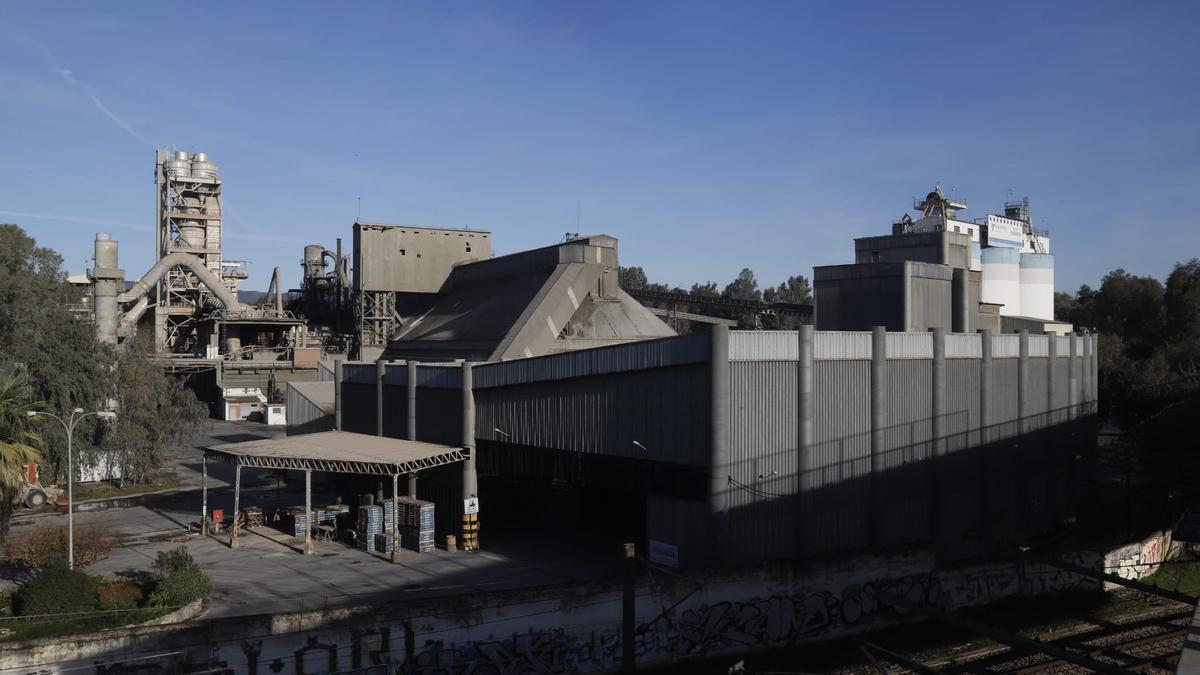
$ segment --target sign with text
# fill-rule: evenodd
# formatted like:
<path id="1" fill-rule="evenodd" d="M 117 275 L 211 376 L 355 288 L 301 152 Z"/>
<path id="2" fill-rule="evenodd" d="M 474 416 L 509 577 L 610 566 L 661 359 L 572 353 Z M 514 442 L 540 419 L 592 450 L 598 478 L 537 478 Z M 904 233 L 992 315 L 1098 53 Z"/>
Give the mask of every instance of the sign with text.
<path id="1" fill-rule="evenodd" d="M 464 514 L 477 514 L 479 511 L 479 499 L 475 497 L 464 499 Z"/>
<path id="2" fill-rule="evenodd" d="M 674 568 L 678 568 L 679 564 L 678 547 L 679 546 L 654 540 L 649 540 L 649 559 L 652 563 Z"/>

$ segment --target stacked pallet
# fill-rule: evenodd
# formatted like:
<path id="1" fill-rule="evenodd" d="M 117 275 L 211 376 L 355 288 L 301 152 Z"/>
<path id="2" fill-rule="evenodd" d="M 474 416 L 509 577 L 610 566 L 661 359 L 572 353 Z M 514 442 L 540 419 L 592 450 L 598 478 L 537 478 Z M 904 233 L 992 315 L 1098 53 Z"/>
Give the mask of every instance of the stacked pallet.
<path id="1" fill-rule="evenodd" d="M 262 509 L 256 506 L 249 506 L 242 510 L 242 522 L 239 527 L 249 528 L 260 527 L 265 524 L 265 518 Z"/>
<path id="2" fill-rule="evenodd" d="M 434 504 L 430 502 L 401 496 L 398 500 L 398 516 L 402 546 L 418 552 L 429 552 L 434 550 L 435 520 Z"/>
<path id="3" fill-rule="evenodd" d="M 393 535 L 389 533 L 384 534 L 382 533 L 374 535 L 374 551 L 382 553 L 393 553 L 396 549 L 394 543 Z"/>
<path id="4" fill-rule="evenodd" d="M 298 506 L 294 506 L 289 509 L 288 515 L 288 519 L 291 523 L 291 530 L 296 538 L 304 538 L 306 533 L 307 515 L 304 507 Z"/>
<path id="5" fill-rule="evenodd" d="M 375 535 L 383 533 L 383 509 L 379 506 L 373 505 L 371 506 L 360 506 L 358 512 L 358 519 L 356 528 L 358 547 L 362 550 L 374 553 L 376 544 Z"/>

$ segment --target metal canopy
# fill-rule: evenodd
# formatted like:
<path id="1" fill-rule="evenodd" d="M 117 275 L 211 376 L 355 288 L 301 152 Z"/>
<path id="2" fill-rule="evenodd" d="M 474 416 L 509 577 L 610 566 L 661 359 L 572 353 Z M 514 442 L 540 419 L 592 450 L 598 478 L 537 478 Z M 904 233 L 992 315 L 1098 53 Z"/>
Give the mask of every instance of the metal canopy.
<path id="1" fill-rule="evenodd" d="M 206 457 L 235 465 L 276 469 L 290 469 L 373 475 L 394 475 L 414 472 L 465 460 L 462 449 L 443 445 L 340 431 L 329 431 L 303 435 L 209 446 L 206 450 Z"/>

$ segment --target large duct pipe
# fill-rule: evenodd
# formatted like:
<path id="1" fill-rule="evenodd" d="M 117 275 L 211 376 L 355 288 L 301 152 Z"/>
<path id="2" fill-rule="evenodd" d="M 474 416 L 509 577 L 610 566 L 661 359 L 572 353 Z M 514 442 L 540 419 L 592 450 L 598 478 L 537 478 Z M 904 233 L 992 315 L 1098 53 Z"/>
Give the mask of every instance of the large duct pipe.
<path id="1" fill-rule="evenodd" d="M 123 303 L 132 302 L 149 293 L 169 269 L 176 267 L 185 267 L 198 278 L 229 311 L 239 311 L 243 308 L 234 296 L 212 272 L 207 269 L 199 258 L 188 253 L 176 252 L 159 259 L 128 291 L 117 297 L 117 301 Z"/>
<path id="2" fill-rule="evenodd" d="M 322 252 L 322 258 L 327 257 L 333 261 L 334 270 L 340 285 L 344 288 L 349 287 L 348 278 L 348 260 L 343 256 L 327 249 Z"/>
<path id="3" fill-rule="evenodd" d="M 102 343 L 117 344 L 118 306 L 118 290 L 124 277 L 124 272 L 118 268 L 118 242 L 112 239 L 106 233 L 97 233 L 95 238 L 94 267 L 90 272 L 93 283 L 93 307 L 97 340 Z"/>
<path id="4" fill-rule="evenodd" d="M 124 312 L 120 317 L 119 335 L 126 337 L 132 335 L 135 327 L 150 306 L 150 300 L 148 295 L 143 295 L 137 302 Z"/>
<path id="5" fill-rule="evenodd" d="M 279 267 L 275 267 L 273 273 L 269 286 L 267 290 L 266 297 L 274 300 L 276 313 L 282 314 L 283 310 L 283 302 Z"/>

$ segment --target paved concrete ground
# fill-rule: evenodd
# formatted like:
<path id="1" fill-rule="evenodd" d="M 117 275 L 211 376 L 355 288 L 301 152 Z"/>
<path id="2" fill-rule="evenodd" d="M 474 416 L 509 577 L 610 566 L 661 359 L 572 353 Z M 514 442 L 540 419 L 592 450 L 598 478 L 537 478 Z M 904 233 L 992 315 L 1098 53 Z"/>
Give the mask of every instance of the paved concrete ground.
<path id="1" fill-rule="evenodd" d="M 506 535 L 489 538 L 485 523 L 482 552 L 442 551 L 420 554 L 404 550 L 399 564 L 340 543 L 315 542 L 313 556 L 301 555 L 303 541 L 270 527 L 241 531 L 238 550 L 228 548 L 228 535 L 190 536 L 184 544 L 213 580 L 212 604 L 205 616 L 219 617 L 376 602 L 408 597 L 424 597 L 568 582 L 619 573 L 620 558 L 544 541 L 534 536 Z M 183 486 L 179 492 L 146 497 L 139 506 L 75 513 L 75 531 L 100 526 L 113 528 L 124 535 L 124 545 L 88 569 L 93 573 L 109 575 L 128 570 L 149 570 L 156 553 L 182 544 L 162 541 L 165 536 L 182 533 L 201 518 L 200 448 L 208 444 L 279 435 L 261 424 L 216 422 L 209 436 L 190 448 L 182 448 L 170 454 L 169 463 Z M 303 485 L 278 485 L 272 472 L 243 469 L 243 505 L 259 505 L 269 514 L 276 506 L 303 504 Z M 210 464 L 209 506 L 223 507 L 232 516 L 232 465 Z M 14 519 L 14 529 L 65 524 L 65 514 L 24 514 Z M 332 494 L 319 494 L 314 485 L 313 505 L 332 501 Z"/>

